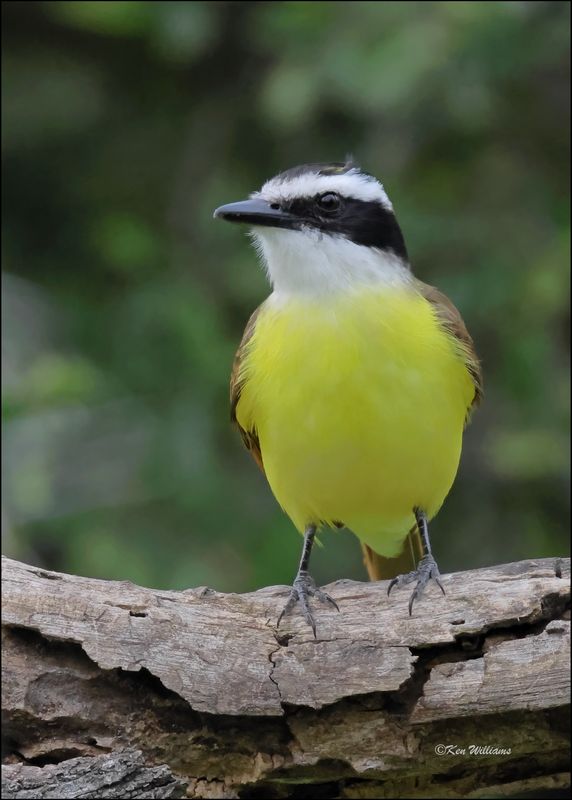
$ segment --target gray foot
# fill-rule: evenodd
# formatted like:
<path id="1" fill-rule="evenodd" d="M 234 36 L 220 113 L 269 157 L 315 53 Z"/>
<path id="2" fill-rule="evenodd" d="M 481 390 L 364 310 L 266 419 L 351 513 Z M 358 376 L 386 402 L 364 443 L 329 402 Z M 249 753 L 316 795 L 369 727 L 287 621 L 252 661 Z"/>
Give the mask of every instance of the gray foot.
<path id="1" fill-rule="evenodd" d="M 316 624 L 309 603 L 309 597 L 314 597 L 319 601 L 330 605 L 339 611 L 337 603 L 326 593 L 316 586 L 314 579 L 305 571 L 300 571 L 294 581 L 289 598 L 278 618 L 277 627 L 279 627 L 282 618 L 289 613 L 298 602 L 300 603 L 303 615 L 306 621 L 311 627 L 315 638 L 316 638 Z"/>
<path id="2" fill-rule="evenodd" d="M 388 588 L 388 596 L 394 586 L 403 586 L 416 580 L 417 582 L 409 601 L 409 615 L 411 616 L 414 601 L 420 597 L 425 587 L 430 580 L 433 578 L 445 596 L 445 591 L 440 579 L 440 573 L 436 562 L 432 555 L 426 555 L 421 560 L 418 565 L 416 570 L 392 579 Z"/>

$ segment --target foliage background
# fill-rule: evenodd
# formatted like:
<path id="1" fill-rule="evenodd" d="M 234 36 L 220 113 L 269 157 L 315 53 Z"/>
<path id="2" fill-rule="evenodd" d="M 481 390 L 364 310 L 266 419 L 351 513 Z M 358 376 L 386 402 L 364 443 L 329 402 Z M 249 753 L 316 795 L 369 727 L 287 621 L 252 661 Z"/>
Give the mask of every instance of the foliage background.
<path id="1" fill-rule="evenodd" d="M 216 205 L 243 197 L 272 174 L 299 162 L 342 159 L 348 151 L 384 181 L 402 224 L 417 275 L 445 290 L 461 309 L 484 361 L 486 399 L 468 432 L 458 481 L 433 527 L 434 548 L 444 571 L 524 558 L 564 554 L 567 549 L 569 460 L 568 281 L 569 247 L 569 3 L 560 2 L 3 2 L 3 279 L 4 549 L 10 555 L 61 570 L 175 588 L 204 584 L 235 592 L 292 580 L 301 544 L 228 422 L 227 382 L 233 353 L 250 312 L 268 292 L 245 235 L 211 218 Z M 317 580 L 363 576 L 359 547 L 348 533 L 333 533 L 313 560 Z"/>

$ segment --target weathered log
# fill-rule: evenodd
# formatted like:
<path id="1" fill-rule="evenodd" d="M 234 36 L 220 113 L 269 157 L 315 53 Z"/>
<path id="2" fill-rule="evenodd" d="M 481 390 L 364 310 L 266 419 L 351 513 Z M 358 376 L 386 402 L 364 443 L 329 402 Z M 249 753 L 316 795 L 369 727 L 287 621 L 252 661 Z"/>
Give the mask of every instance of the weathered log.
<path id="1" fill-rule="evenodd" d="M 222 594 L 203 587 L 180 592 L 145 589 L 126 582 L 108 582 L 55 573 L 3 559 L 3 702 L 5 747 L 4 788 L 11 798 L 86 797 L 177 797 L 185 785 L 187 796 L 199 798 L 319 798 L 476 797 L 558 789 L 569 785 L 569 559 L 539 559 L 443 576 L 446 598 L 431 585 L 409 618 L 407 610 L 408 589 L 398 589 L 387 598 L 387 583 L 337 582 L 326 588 L 340 606 L 340 614 L 323 606 L 317 609 L 317 640 L 298 613 L 285 619 L 278 631 L 275 622 L 289 590 L 275 586 L 245 595 Z"/>
<path id="2" fill-rule="evenodd" d="M 2 800 L 57 798 L 99 798 L 128 800 L 145 797 L 149 800 L 161 800 L 169 798 L 181 798 L 185 796 L 185 783 L 173 776 L 167 766 L 151 767 L 146 766 L 142 752 L 133 750 L 125 750 L 112 754 L 68 759 L 58 764 L 41 767 L 22 764 L 3 766 L 2 787 Z"/>

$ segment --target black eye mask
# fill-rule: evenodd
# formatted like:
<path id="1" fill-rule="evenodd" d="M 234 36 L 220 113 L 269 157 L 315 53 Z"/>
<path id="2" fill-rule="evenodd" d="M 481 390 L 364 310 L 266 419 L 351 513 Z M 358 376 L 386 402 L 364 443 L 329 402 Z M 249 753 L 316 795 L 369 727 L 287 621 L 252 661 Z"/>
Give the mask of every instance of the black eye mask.
<path id="1" fill-rule="evenodd" d="M 306 198 L 299 198 L 281 205 L 283 209 L 299 219 L 301 225 L 307 225 L 326 233 L 343 235 L 351 241 L 357 244 L 391 251 L 404 260 L 408 259 L 406 247 L 401 230 L 393 212 L 376 201 L 367 201 L 335 195 L 339 198 L 339 205 L 326 208 L 323 199 L 336 193 L 330 192 Z"/>

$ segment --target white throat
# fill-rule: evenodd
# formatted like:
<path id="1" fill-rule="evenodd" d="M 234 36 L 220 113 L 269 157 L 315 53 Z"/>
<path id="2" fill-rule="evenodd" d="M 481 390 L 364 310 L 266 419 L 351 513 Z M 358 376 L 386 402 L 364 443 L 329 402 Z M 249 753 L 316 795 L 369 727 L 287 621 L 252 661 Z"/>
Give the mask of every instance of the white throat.
<path id="1" fill-rule="evenodd" d="M 261 257 L 276 296 L 285 299 L 296 296 L 320 296 L 338 293 L 346 293 L 370 286 L 388 287 L 403 285 L 412 282 L 412 274 L 407 263 L 392 253 L 356 244 L 342 236 L 333 236 L 308 228 L 298 231 L 274 228 L 260 227 L 251 230 L 255 246 Z"/>

